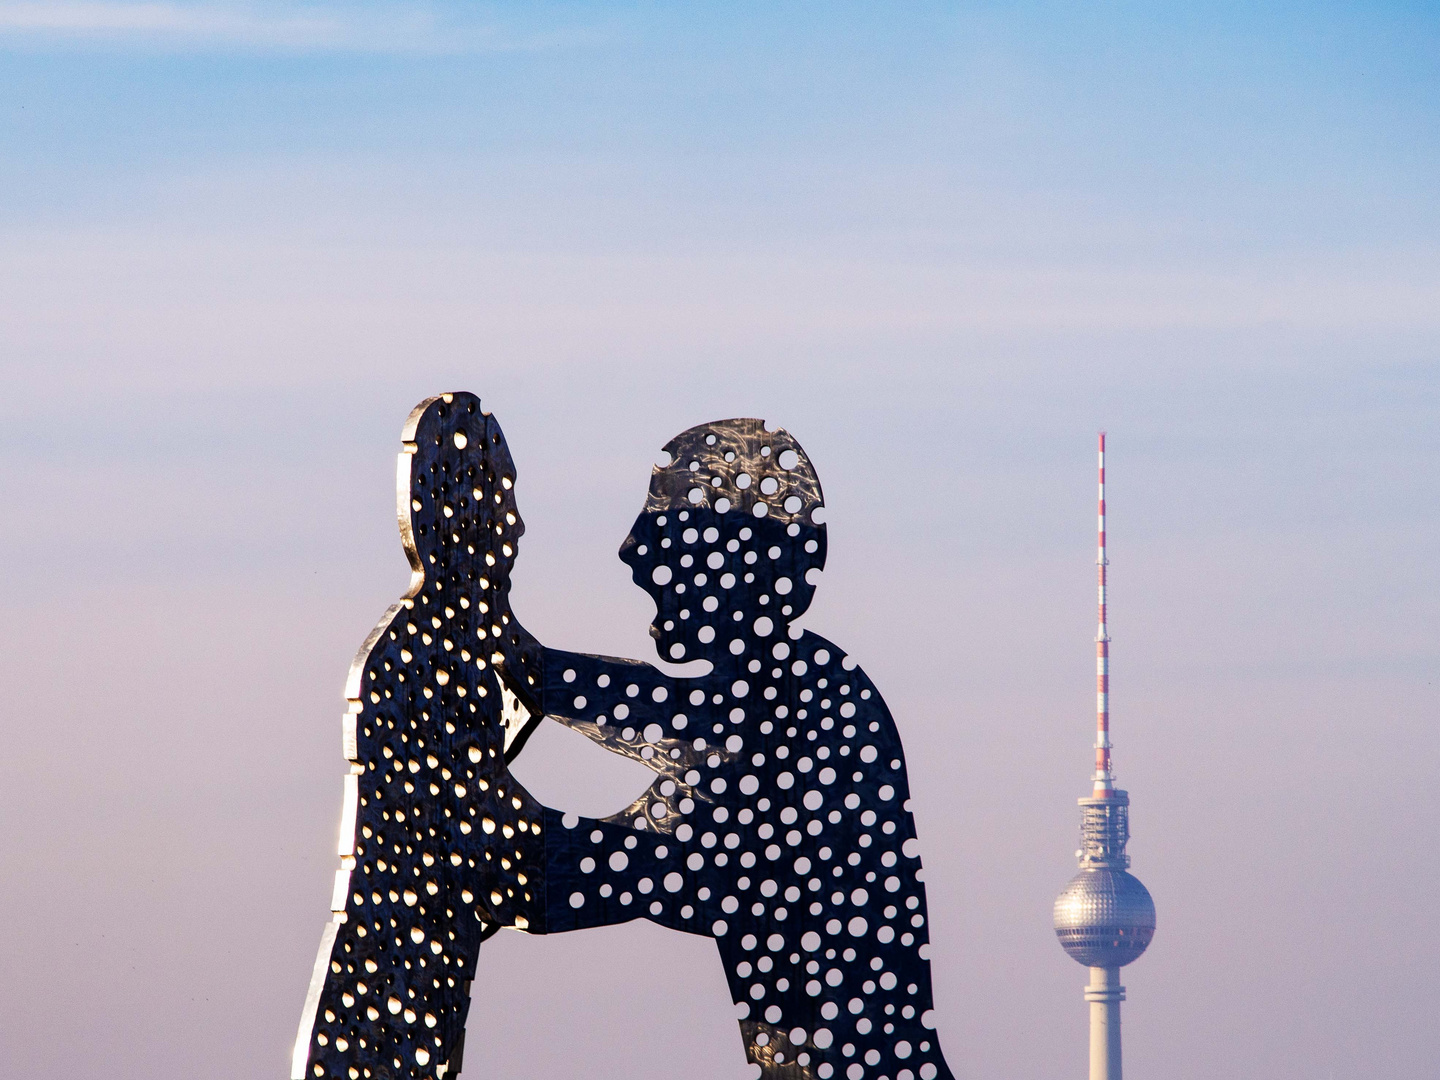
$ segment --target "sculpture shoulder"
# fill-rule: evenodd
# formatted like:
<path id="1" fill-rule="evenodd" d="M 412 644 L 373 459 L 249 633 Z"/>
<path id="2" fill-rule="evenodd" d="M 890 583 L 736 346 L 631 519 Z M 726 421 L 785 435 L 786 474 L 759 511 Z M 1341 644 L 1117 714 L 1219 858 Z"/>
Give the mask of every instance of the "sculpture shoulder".
<path id="1" fill-rule="evenodd" d="M 826 679 L 828 689 L 833 689 L 840 698 L 841 707 L 848 702 L 854 706 L 855 711 L 881 712 L 890 720 L 889 710 L 878 688 L 863 669 L 839 646 L 820 635 L 805 629 L 791 644 L 792 672 L 795 661 L 805 665 L 801 672 L 813 680 Z"/>
<path id="2" fill-rule="evenodd" d="M 888 768 L 903 771 L 903 749 L 896 723 L 880 691 L 864 670 L 838 646 L 820 635 L 807 630 L 791 642 L 792 672 L 799 674 L 820 706 L 824 728 L 826 715 L 834 721 L 834 738 L 859 744 L 859 753 L 866 758 L 879 757 Z M 796 663 L 805 665 L 799 672 L 795 672 Z"/>

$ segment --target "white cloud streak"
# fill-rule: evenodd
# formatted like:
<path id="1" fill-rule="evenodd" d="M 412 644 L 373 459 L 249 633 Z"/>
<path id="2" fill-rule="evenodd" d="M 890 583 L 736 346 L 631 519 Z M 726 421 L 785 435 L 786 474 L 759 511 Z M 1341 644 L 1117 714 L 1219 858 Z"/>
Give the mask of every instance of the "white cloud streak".
<path id="1" fill-rule="evenodd" d="M 297 50 L 434 53 L 524 51 L 585 43 L 594 37 L 581 31 L 518 35 L 492 24 L 469 19 L 459 24 L 438 17 L 430 5 L 400 4 L 378 8 L 331 5 L 142 2 L 99 0 L 0 0 L 0 44 L 62 45 L 68 42 L 186 49 L 205 48 L 251 48 Z"/>

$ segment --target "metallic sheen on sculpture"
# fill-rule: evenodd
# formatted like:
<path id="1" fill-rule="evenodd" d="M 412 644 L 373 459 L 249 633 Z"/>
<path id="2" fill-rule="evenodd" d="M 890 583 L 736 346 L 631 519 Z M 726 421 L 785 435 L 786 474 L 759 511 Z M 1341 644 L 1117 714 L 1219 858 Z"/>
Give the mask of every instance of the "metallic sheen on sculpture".
<path id="1" fill-rule="evenodd" d="M 504 926 L 539 935 L 642 919 L 715 941 L 732 999 L 715 1005 L 739 1020 L 747 1058 L 768 1078 L 947 1080 L 950 1076 L 933 1029 L 927 912 L 901 741 L 879 690 L 839 646 L 794 624 L 811 602 L 827 543 L 819 479 L 795 439 L 755 418 L 718 421 L 687 430 L 667 443 L 668 462 L 653 470 L 644 504 L 618 554 L 656 605 L 650 632 L 667 660 L 709 662 L 708 674 L 675 678 L 645 662 L 549 649 L 526 632 L 509 606 L 510 576 L 524 529 L 515 500 L 515 470 L 499 426 L 472 394 L 456 393 L 422 401 L 405 425 L 399 471 L 399 522 L 413 582 L 366 639 L 351 668 L 342 732 L 347 773 L 334 892 L 294 1050 L 293 1080 L 425 1080 L 458 1075 L 470 998 L 503 999 L 504 987 L 488 985 L 479 945 Z M 564 724 L 656 773 L 650 789 L 613 815 L 591 820 L 543 806 L 509 774 L 508 763 L 542 719 Z"/>

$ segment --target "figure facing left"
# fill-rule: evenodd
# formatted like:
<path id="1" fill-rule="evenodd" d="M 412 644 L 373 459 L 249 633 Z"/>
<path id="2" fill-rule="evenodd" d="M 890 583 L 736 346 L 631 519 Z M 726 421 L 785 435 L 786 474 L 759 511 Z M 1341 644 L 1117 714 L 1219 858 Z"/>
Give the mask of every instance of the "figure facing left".
<path id="1" fill-rule="evenodd" d="M 510 612 L 510 575 L 524 527 L 515 502 L 515 469 L 501 429 L 473 394 L 457 393 L 426 399 L 411 412 L 404 428 L 397 475 L 399 528 L 413 574 L 409 589 L 383 616 L 359 649 L 347 679 L 342 741 L 347 764 L 331 920 L 324 929 L 292 1059 L 292 1080 L 438 1080 L 460 1069 L 469 994 L 480 943 L 504 925 L 544 932 L 542 806 L 509 775 L 508 763 L 538 721 L 539 648 Z"/>

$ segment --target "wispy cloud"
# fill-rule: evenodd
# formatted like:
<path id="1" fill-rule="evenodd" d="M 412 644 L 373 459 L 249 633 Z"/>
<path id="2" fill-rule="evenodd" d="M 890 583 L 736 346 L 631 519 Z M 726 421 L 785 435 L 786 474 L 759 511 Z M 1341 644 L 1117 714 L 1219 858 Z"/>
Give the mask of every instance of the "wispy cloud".
<path id="1" fill-rule="evenodd" d="M 397 52 L 454 52 L 532 50 L 593 43 L 598 36 L 580 27 L 526 33 L 477 18 L 441 18 L 429 4 L 399 3 L 385 6 L 275 3 L 171 2 L 128 2 L 124 0 L 0 0 L 0 43 L 45 45 L 71 42 L 127 44 L 179 48 L 250 47 L 284 49 Z"/>

